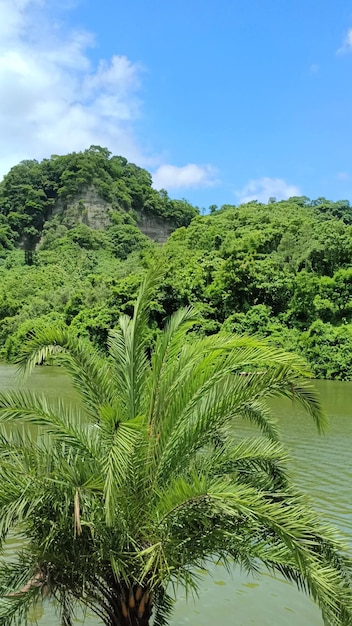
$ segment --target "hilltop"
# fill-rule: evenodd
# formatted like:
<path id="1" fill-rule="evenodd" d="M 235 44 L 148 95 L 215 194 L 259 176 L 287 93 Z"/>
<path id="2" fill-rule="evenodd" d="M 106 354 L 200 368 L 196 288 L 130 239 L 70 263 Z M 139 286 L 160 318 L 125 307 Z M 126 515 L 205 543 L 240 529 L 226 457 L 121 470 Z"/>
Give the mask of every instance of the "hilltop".
<path id="1" fill-rule="evenodd" d="M 12 168 L 0 185 L 0 247 L 0 252 L 19 244 L 29 253 L 33 253 L 43 237 L 51 239 L 55 236 L 62 236 L 67 231 L 80 225 L 88 226 L 93 230 L 104 229 L 117 236 L 128 238 L 138 237 L 138 230 L 155 240 L 163 242 L 176 227 L 188 224 L 199 211 L 184 200 L 171 200 L 165 190 L 158 191 L 153 189 L 151 175 L 144 169 L 136 166 L 120 156 L 112 156 L 107 149 L 92 145 L 87 151 L 60 156 L 55 155 L 42 161 L 27 160 Z M 32 254 L 28 254 L 26 258 L 31 259 Z"/>

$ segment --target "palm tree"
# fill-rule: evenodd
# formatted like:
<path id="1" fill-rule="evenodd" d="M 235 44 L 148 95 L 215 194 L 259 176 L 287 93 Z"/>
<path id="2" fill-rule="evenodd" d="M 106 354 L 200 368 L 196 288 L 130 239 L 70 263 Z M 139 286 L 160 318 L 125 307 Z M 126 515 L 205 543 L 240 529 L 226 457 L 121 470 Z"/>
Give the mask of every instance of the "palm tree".
<path id="1" fill-rule="evenodd" d="M 191 592 L 197 589 L 196 567 L 207 569 L 214 557 L 229 567 L 238 564 L 247 572 L 259 571 L 259 566 L 278 573 L 312 596 L 320 607 L 326 624 L 351 624 L 351 565 L 332 529 L 322 522 L 302 494 L 293 487 L 286 473 L 286 454 L 278 441 L 277 428 L 265 401 L 274 396 L 290 397 L 302 405 L 321 429 L 324 416 L 301 359 L 250 338 L 222 335 L 190 339 L 189 332 L 197 316 L 189 307 L 176 312 L 156 340 L 152 354 L 148 348 L 148 303 L 155 287 L 155 278 L 149 275 L 142 285 L 132 318 L 121 316 L 118 329 L 110 333 L 108 357 L 103 357 L 88 343 L 72 335 L 67 329 L 52 329 L 36 334 L 27 345 L 19 367 L 27 372 L 53 355 L 67 370 L 81 398 L 81 409 L 45 399 L 24 390 L 0 393 L 0 531 L 3 544 L 8 537 L 18 536 L 21 547 L 11 560 L 4 559 L 0 568 L 0 625 L 25 625 L 28 609 L 44 597 L 55 599 L 63 626 L 71 626 L 77 607 L 89 607 L 106 626 L 144 626 L 152 619 L 157 626 L 167 623 L 172 606 L 172 595 L 179 584 Z M 242 438 L 235 428 L 244 419 L 259 427 L 259 437 Z"/>

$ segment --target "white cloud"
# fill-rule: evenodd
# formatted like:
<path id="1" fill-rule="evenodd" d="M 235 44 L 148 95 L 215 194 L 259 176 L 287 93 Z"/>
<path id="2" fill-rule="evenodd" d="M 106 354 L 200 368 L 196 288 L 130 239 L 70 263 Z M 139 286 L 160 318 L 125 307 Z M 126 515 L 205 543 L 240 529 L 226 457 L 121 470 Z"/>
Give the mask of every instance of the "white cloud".
<path id="1" fill-rule="evenodd" d="M 209 165 L 202 166 L 192 163 L 180 167 L 168 164 L 161 165 L 153 174 L 153 186 L 157 189 L 165 188 L 165 190 L 196 187 L 208 187 L 217 184 L 216 169 Z"/>
<path id="2" fill-rule="evenodd" d="M 160 156 L 146 154 L 136 138 L 135 121 L 140 115 L 141 103 L 139 96 L 142 67 L 137 63 L 133 63 L 125 56 L 115 55 L 110 59 L 93 64 L 90 58 L 90 50 L 94 45 L 94 36 L 82 30 L 71 30 L 52 16 L 52 8 L 57 4 L 61 10 L 69 10 L 74 0 L 0 0 L 0 177 L 21 160 L 35 158 L 39 160 L 52 154 L 59 154 L 82 150 L 94 144 L 109 148 L 114 154 L 120 154 L 144 167 L 160 166 L 155 175 L 155 186 L 171 188 L 205 186 L 212 184 L 215 171 L 209 166 L 190 164 L 179 168 L 168 165 L 162 165 Z"/>
<path id="3" fill-rule="evenodd" d="M 278 200 L 282 200 L 294 196 L 300 196 L 302 191 L 296 186 L 288 183 L 282 179 L 278 178 L 262 177 L 262 178 L 250 180 L 241 190 L 236 191 L 236 195 L 240 203 L 246 203 L 252 200 L 257 200 L 260 202 L 267 203 L 269 198 L 274 197 Z"/>
<path id="4" fill-rule="evenodd" d="M 62 26 L 49 20 L 47 0 L 0 0 L 0 134 L 1 138 L 0 157 L 0 175 L 6 173 L 10 167 L 25 158 L 42 158 L 54 153 L 63 153 L 87 148 L 92 144 L 99 144 L 140 163 L 148 161 L 136 141 L 133 130 L 133 122 L 139 114 L 140 67 L 123 56 L 114 56 L 108 61 L 102 61 L 94 68 L 87 53 L 93 44 L 93 35 L 80 31 L 65 32 Z"/>
<path id="5" fill-rule="evenodd" d="M 337 50 L 337 54 L 341 54 L 352 51 L 352 28 L 350 28 L 347 32 L 343 41 L 343 43 L 341 47 Z"/>

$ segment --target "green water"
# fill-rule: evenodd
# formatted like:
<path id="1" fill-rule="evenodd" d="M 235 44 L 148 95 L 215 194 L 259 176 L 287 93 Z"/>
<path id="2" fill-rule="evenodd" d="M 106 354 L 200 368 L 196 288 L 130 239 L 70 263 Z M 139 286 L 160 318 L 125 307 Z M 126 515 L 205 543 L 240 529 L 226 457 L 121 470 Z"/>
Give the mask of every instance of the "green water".
<path id="1" fill-rule="evenodd" d="M 318 381 L 316 385 L 320 392 L 322 400 L 330 419 L 330 426 L 326 436 L 319 436 L 313 425 L 299 408 L 286 401 L 274 401 L 273 410 L 280 422 L 284 441 L 289 449 L 292 460 L 292 472 L 296 480 L 312 497 L 316 508 L 324 511 L 326 515 L 343 533 L 352 547 L 352 383 Z M 236 570 L 231 577 L 220 567 L 214 564 L 212 576 L 204 579 L 197 602 L 187 601 L 180 593 L 172 622 L 173 626 L 213 626 L 217 621 L 238 626 L 249 626 L 253 624 L 264 626 L 323 626 L 319 611 L 311 601 L 289 584 L 279 580 L 275 580 L 264 573 L 259 579 L 247 578 Z M 75 402 L 74 393 L 62 371 L 57 368 L 38 368 L 27 383 L 30 388 L 42 392 L 51 397 L 63 396 Z M 33 624 L 36 618 L 41 626 L 59 626 L 59 621 L 53 609 L 46 606 L 43 615 L 33 615 Z M 0 366 L 0 390 L 14 386 L 15 370 L 12 366 Z M 98 621 L 87 615 L 84 626 L 98 626 Z"/>

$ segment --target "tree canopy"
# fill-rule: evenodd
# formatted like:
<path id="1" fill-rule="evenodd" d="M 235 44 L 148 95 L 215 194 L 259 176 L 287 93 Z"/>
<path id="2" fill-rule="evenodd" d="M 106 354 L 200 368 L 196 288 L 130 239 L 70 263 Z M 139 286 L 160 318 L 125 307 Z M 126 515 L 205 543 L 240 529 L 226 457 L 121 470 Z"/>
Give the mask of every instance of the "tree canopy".
<path id="1" fill-rule="evenodd" d="M 298 352 L 310 362 L 315 376 L 348 380 L 352 379 L 352 209 L 348 201 L 331 202 L 322 197 L 312 201 L 303 196 L 277 202 L 272 199 L 266 204 L 254 202 L 238 206 L 209 207 L 210 214 L 202 215 L 185 200 L 170 199 L 165 191 L 152 189 L 150 173 L 99 147 L 94 146 L 84 152 L 52 157 L 41 162 L 26 161 L 13 168 L 0 185 L 0 358 L 14 361 L 29 330 L 59 321 L 104 349 L 108 330 L 116 325 L 121 312 L 131 313 L 131 305 L 145 270 L 157 259 L 164 272 L 154 299 L 150 332 L 156 336 L 167 317 L 182 306 L 195 305 L 200 313 L 200 320 L 195 330 L 198 335 L 209 335 L 223 329 L 229 332 L 254 334 L 269 339 L 274 345 Z M 98 227 L 89 225 L 81 197 L 84 189 L 93 189 L 107 208 L 109 220 Z M 157 246 L 140 229 L 141 218 L 159 220 L 176 228 L 163 246 Z M 69 212 L 72 198 L 78 206 L 78 213 Z M 28 249 L 27 264 L 21 247 Z"/>

